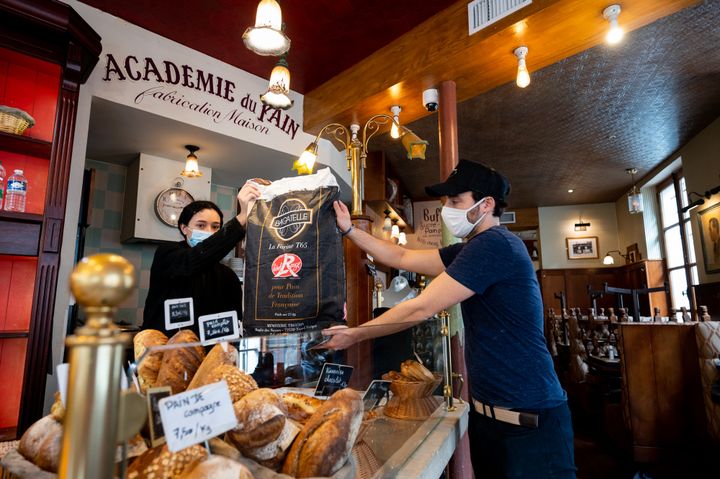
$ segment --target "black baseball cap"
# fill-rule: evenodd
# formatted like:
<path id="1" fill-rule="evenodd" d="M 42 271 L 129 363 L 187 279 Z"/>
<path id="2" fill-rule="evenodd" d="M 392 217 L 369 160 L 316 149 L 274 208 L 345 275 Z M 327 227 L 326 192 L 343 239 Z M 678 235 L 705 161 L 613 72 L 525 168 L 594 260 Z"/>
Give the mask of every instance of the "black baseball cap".
<path id="1" fill-rule="evenodd" d="M 491 196 L 497 200 L 504 201 L 510 192 L 510 184 L 506 177 L 496 171 L 492 168 L 472 161 L 461 159 L 456 167 L 444 182 L 426 187 L 425 190 L 428 195 L 433 197 L 448 196 L 454 196 L 467 191 L 473 191 L 485 196 Z"/>

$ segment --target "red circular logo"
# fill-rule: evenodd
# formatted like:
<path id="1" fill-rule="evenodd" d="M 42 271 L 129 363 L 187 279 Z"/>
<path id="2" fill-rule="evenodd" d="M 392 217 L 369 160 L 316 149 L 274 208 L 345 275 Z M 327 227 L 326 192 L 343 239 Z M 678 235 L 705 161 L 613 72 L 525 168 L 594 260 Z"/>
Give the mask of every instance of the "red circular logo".
<path id="1" fill-rule="evenodd" d="M 286 253 L 277 257 L 273 262 L 271 268 L 274 277 L 279 278 L 298 277 L 298 273 L 302 267 L 302 260 L 297 255 L 290 253 Z"/>

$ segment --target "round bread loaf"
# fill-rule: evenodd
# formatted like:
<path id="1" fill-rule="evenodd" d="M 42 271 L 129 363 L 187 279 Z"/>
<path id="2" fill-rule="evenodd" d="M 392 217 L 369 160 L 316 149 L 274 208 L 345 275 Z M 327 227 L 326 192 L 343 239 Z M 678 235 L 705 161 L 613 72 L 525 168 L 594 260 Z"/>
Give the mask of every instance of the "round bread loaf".
<path id="1" fill-rule="evenodd" d="M 244 456 L 254 460 L 264 466 L 277 472 L 283 464 L 285 457 L 295 438 L 301 430 L 300 425 L 289 419 L 285 421 L 285 425 L 278 438 L 268 444 L 254 448 L 248 448 L 243 450 Z"/>
<path id="2" fill-rule="evenodd" d="M 299 478 L 331 476 L 343 466 L 349 457 L 358 434 L 362 418 L 363 407 L 362 396 L 356 391 L 347 388 L 336 392 L 310 417 L 305 426 L 296 438 L 287 456 L 282 469 L 283 473 Z"/>
<path id="3" fill-rule="evenodd" d="M 127 479 L 154 478 L 158 478 L 174 479 L 182 477 L 185 472 L 193 469 L 197 464 L 208 456 L 206 449 L 199 445 L 194 445 L 184 449 L 175 453 L 170 452 L 166 445 L 148 450 L 138 457 L 129 465 L 127 473 Z"/>
<path id="4" fill-rule="evenodd" d="M 249 469 L 243 465 L 226 457 L 216 455 L 212 455 L 198 464 L 190 471 L 183 474 L 180 479 L 254 479 L 253 475 Z"/>
<path id="5" fill-rule="evenodd" d="M 195 346 L 178 348 L 165 351 L 162 358 L 162 363 L 159 370 L 155 386 L 170 386 L 174 395 L 186 390 L 193 377 L 197 371 L 205 356 L 203 347 L 199 345 Z M 174 344 L 200 342 L 195 333 L 190 330 L 181 330 L 168 340 L 167 345 Z"/>
<path id="6" fill-rule="evenodd" d="M 227 382 L 233 404 L 238 401 L 247 394 L 259 388 L 253 377 L 239 370 L 235 365 L 221 364 L 211 371 L 204 379 L 198 382 L 196 387 L 199 387 L 218 382 L 224 379 Z"/>
<path id="7" fill-rule="evenodd" d="M 42 418 L 36 422 L 23 434 L 18 447 L 19 452 L 27 459 L 42 469 L 54 472 L 58 471 L 62 436 L 62 425 L 49 415 Z"/>
<path id="8" fill-rule="evenodd" d="M 280 396 L 272 390 L 267 388 L 261 388 L 247 394 L 234 404 L 234 410 L 239 424 L 226 434 L 228 438 L 243 454 L 247 450 L 264 446 L 276 440 L 282 432 L 285 426 L 287 410 Z"/>
<path id="9" fill-rule="evenodd" d="M 139 364 L 137 373 L 141 391 L 143 394 L 149 388 L 154 387 L 157 380 L 158 373 L 162 362 L 163 353 L 159 351 L 148 354 Z M 134 355 L 136 361 L 140 359 L 147 349 L 154 346 L 158 346 L 166 344 L 168 340 L 167 336 L 160 331 L 152 329 L 148 329 L 139 332 L 133 337 Z"/>
<path id="10" fill-rule="evenodd" d="M 303 424 L 315 413 L 318 408 L 322 405 L 323 401 L 314 397 L 299 393 L 288 392 L 288 393 L 283 394 L 282 398 L 287 408 L 289 418 Z"/>
<path id="11" fill-rule="evenodd" d="M 227 352 L 220 343 L 215 345 L 206 356 L 189 385 L 187 389 L 194 389 L 203 385 L 209 384 L 206 377 L 217 367 L 224 364 L 233 365 L 237 362 L 237 349 L 232 345 L 226 343 Z"/>

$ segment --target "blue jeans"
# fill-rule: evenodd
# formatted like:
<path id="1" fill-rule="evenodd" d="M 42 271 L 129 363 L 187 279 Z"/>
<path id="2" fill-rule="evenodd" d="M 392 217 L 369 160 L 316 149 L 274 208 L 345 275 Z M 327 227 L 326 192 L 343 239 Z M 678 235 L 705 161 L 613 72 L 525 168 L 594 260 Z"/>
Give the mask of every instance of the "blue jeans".
<path id="1" fill-rule="evenodd" d="M 491 478 L 575 478 L 573 432 L 569 408 L 566 403 L 555 408 L 538 410 L 523 409 L 520 411 L 538 414 L 539 423 L 537 429 L 505 423 L 479 414 L 471 406 L 468 429 L 472 464 L 475 475 L 478 479 Z"/>

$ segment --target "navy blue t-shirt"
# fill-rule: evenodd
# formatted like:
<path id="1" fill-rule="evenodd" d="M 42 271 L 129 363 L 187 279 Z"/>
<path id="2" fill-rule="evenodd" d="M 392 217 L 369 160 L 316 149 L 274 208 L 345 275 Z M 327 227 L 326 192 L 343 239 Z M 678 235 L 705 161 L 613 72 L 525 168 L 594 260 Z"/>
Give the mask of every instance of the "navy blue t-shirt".
<path id="1" fill-rule="evenodd" d="M 525 409 L 541 409 L 559 406 L 568 398 L 560 385 L 543 335 L 543 313 L 541 295 L 533 265 L 523 242 L 504 227 L 495 226 L 473 237 L 466 243 L 455 244 L 438 250 L 448 275 L 476 293 L 461 304 L 466 334 L 465 356 L 471 393 L 475 399 L 495 406 Z"/>

